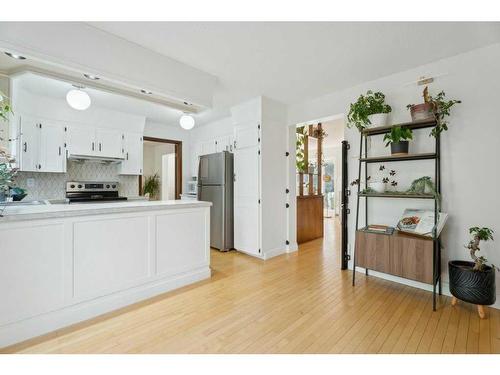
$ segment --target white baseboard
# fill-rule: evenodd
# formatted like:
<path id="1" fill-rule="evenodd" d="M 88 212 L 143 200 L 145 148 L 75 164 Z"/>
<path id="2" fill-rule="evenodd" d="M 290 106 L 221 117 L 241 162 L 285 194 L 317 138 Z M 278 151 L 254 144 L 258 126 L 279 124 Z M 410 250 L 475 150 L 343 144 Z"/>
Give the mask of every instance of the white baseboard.
<path id="1" fill-rule="evenodd" d="M 286 250 L 288 250 L 285 252 L 289 253 L 292 253 L 298 251 L 298 243 L 296 242 L 294 242 L 288 245 Z"/>
<path id="2" fill-rule="evenodd" d="M 420 282 L 391 275 L 371 270 L 369 270 L 369 277 L 373 276 L 413 287 L 425 290 L 432 292 L 433 288 L 431 284 L 422 283 Z M 451 293 L 449 289 L 449 285 L 448 281 L 442 280 L 442 294 L 451 297 Z M 496 309 L 500 309 L 500 302 L 498 298 L 495 304 L 490 306 L 491 307 Z M 361 267 L 356 267 L 357 273 L 365 274 L 365 269 Z M 352 271 L 352 267 L 350 264 L 348 269 Z"/>
<path id="3" fill-rule="evenodd" d="M 287 252 L 285 247 L 279 247 L 281 248 L 277 248 L 265 251 L 263 254 L 263 259 L 266 260 L 286 253 Z"/>
<path id="4" fill-rule="evenodd" d="M 45 334 L 70 325 L 81 322 L 161 294 L 193 283 L 211 277 L 211 272 L 209 267 L 203 267 L 192 271 L 178 275 L 161 279 L 122 291 L 47 313 L 20 321 L 8 324 L 0 327 L 0 348 L 4 347 Z"/>

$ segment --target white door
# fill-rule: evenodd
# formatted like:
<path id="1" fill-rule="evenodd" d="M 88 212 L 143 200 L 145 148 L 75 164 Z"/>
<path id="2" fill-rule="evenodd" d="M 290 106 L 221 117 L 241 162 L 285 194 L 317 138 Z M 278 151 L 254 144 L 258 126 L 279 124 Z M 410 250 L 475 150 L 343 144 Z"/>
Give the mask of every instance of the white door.
<path id="1" fill-rule="evenodd" d="M 124 159 L 121 163 L 121 174 L 134 175 L 142 175 L 143 171 L 143 138 L 141 134 L 135 133 L 126 133 L 124 136 L 124 153 L 125 151 Z"/>
<path id="2" fill-rule="evenodd" d="M 65 172 L 65 150 L 64 146 L 65 136 L 64 125 L 55 122 L 43 120 L 40 124 L 40 137 L 39 160 L 40 172 L 57 172 L 61 173 Z"/>
<path id="3" fill-rule="evenodd" d="M 122 132 L 115 130 L 98 128 L 96 132 L 97 145 L 97 151 L 98 155 L 103 157 L 118 158 L 123 158 L 124 156 L 122 152 L 122 136 L 123 136 Z"/>
<path id="4" fill-rule="evenodd" d="M 257 126 L 249 128 L 235 128 L 235 135 L 237 143 L 234 153 L 234 172 L 235 176 L 234 189 L 234 245 L 236 249 L 254 255 L 261 255 L 260 250 L 260 183 L 259 142 L 258 144 L 259 133 Z"/>
<path id="5" fill-rule="evenodd" d="M 82 125 L 69 125 L 67 133 L 67 145 L 68 151 L 70 155 L 74 155 L 95 156 L 96 154 L 96 131 L 94 127 Z"/>
<path id="6" fill-rule="evenodd" d="M 39 137 L 40 131 L 39 124 L 41 123 L 34 118 L 29 116 L 21 116 L 20 127 L 19 131 L 20 137 L 20 151 L 19 155 L 20 161 L 20 171 L 38 171 L 39 169 L 38 157 L 39 153 Z"/>

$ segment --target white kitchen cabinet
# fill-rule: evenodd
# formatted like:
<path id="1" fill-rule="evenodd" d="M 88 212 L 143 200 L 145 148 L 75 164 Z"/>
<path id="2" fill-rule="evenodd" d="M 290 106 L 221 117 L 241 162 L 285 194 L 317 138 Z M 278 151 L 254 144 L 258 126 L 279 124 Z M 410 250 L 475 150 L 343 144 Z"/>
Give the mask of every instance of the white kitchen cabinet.
<path id="1" fill-rule="evenodd" d="M 210 141 L 205 141 L 201 143 L 201 151 L 200 155 L 204 155 L 211 154 L 217 152 L 216 149 L 216 144 L 215 140 L 208 140 Z"/>
<path id="2" fill-rule="evenodd" d="M 261 97 L 231 108 L 234 129 L 234 172 L 235 176 L 234 189 L 234 243 L 235 249 L 251 255 L 266 259 L 284 253 L 290 241 L 287 232 L 287 211 L 289 207 L 287 203 L 288 185 L 287 174 L 287 153 L 286 110 L 283 105 L 265 98 Z"/>
<path id="3" fill-rule="evenodd" d="M 98 128 L 96 131 L 96 147 L 97 155 L 104 157 L 115 158 L 124 158 L 122 139 L 123 139 L 123 133 L 120 131 L 109 129 Z"/>
<path id="4" fill-rule="evenodd" d="M 228 151 L 232 151 L 232 141 L 230 136 L 228 134 L 227 136 L 223 136 L 218 138 L 215 140 L 216 148 L 216 152 Z"/>
<path id="5" fill-rule="evenodd" d="M 21 171 L 38 171 L 39 139 L 39 121 L 33 117 L 27 116 L 21 116 L 20 119 L 19 129 L 20 139 L 20 148 L 17 157 L 19 160 L 19 166 Z"/>
<path id="6" fill-rule="evenodd" d="M 72 124 L 68 126 L 67 137 L 67 146 L 69 155 L 74 156 L 94 156 L 96 151 L 96 133 L 95 128 L 91 126 L 81 125 L 76 125 Z"/>
<path id="7" fill-rule="evenodd" d="M 121 167 L 120 174 L 127 175 L 142 175 L 143 171 L 143 135 L 136 133 L 125 133 L 123 138 L 123 149 L 125 154 L 124 159 L 121 163 Z"/>
<path id="8" fill-rule="evenodd" d="M 54 121 L 22 115 L 20 119 L 20 155 L 18 155 L 20 160 L 20 171 L 27 171 L 62 173 L 66 171 L 65 152 L 65 148 L 66 128 L 64 124 Z"/>

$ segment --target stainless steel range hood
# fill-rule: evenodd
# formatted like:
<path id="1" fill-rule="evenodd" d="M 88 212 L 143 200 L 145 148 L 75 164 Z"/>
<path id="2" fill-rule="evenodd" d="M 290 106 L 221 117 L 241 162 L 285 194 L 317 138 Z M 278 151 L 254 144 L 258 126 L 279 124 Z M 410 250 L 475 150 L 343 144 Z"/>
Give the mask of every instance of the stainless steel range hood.
<path id="1" fill-rule="evenodd" d="M 71 154 L 68 156 L 68 160 L 70 160 L 74 162 L 90 162 L 102 164 L 114 164 L 122 162 L 125 158 L 117 158 L 107 157 L 95 156 L 83 155 Z"/>

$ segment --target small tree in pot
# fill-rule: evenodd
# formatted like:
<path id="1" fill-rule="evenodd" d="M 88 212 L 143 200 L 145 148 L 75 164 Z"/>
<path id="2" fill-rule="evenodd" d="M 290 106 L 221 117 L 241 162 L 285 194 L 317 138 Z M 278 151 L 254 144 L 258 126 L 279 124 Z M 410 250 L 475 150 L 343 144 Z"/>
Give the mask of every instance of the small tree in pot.
<path id="1" fill-rule="evenodd" d="M 472 235 L 472 238 L 466 247 L 470 252 L 473 262 L 465 261 L 449 261 L 450 291 L 453 296 L 452 304 L 455 305 L 458 299 L 478 305 L 478 313 L 481 318 L 485 318 L 484 306 L 494 304 L 496 300 L 495 269 L 494 265 L 487 265 L 487 258 L 475 254 L 480 250 L 479 245 L 481 241 L 493 240 L 493 230 L 485 227 L 471 227 L 468 232 Z"/>

